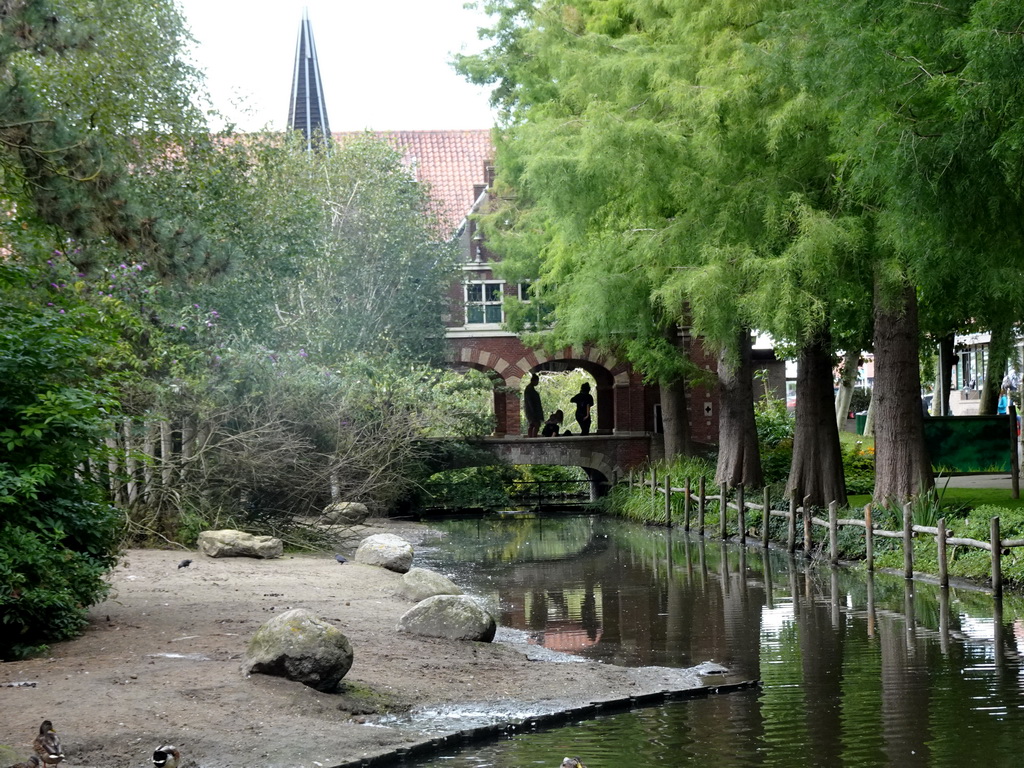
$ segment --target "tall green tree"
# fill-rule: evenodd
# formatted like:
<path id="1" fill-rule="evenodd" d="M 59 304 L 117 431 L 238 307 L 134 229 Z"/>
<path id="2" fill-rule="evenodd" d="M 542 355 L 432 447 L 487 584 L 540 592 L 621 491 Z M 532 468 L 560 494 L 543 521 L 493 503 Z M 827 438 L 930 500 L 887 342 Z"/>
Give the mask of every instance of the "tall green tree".
<path id="1" fill-rule="evenodd" d="M 820 54 L 810 60 L 809 74 L 832 109 L 841 183 L 851 196 L 871 211 L 875 279 L 875 350 L 876 498 L 902 500 L 931 489 L 932 479 L 921 430 L 920 385 L 917 362 L 920 335 L 918 307 L 924 307 L 930 331 L 939 338 L 986 313 L 985 306 L 1015 306 L 1019 300 L 1019 271 L 1021 248 L 1021 195 L 1020 152 L 1022 46 L 1019 39 L 1020 9 L 1011 4 L 962 0 L 937 6 L 894 1 L 831 3 L 819 14 Z"/>
<path id="2" fill-rule="evenodd" d="M 497 102 L 506 110 L 498 171 L 521 198 L 513 213 L 498 212 L 495 246 L 512 265 L 527 264 L 540 275 L 538 290 L 554 306 L 554 335 L 570 340 L 632 341 L 630 360 L 643 362 L 653 351 L 666 350 L 657 329 L 691 324 L 704 342 L 721 351 L 719 480 L 760 484 L 760 470 L 753 419 L 753 389 L 745 366 L 751 328 L 767 331 L 821 360 L 803 386 L 808 392 L 797 432 L 808 449 L 796 452 L 795 474 L 818 502 L 844 498 L 837 434 L 832 428 L 827 450 L 817 435 L 825 426 L 810 390 L 831 393 L 829 324 L 843 316 L 832 305 L 864 294 L 843 289 L 860 281 L 861 225 L 834 189 L 828 114 L 805 86 L 795 65 L 805 53 L 801 23 L 789 2 L 650 4 L 623 0 L 615 2 L 492 3 L 486 7 L 497 15 L 490 53 L 461 60 L 463 71 L 480 82 L 495 82 Z M 637 332 L 651 318 L 661 318 L 649 331 Z M 829 477 L 825 486 L 809 478 Z"/>

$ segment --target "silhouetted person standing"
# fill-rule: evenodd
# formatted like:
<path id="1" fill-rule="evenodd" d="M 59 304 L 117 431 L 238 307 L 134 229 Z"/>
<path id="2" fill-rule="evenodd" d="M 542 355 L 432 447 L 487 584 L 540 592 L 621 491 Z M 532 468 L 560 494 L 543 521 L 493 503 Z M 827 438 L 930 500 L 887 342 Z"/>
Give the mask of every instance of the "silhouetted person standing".
<path id="1" fill-rule="evenodd" d="M 523 393 L 523 401 L 524 413 L 527 424 L 527 437 L 537 437 L 542 423 L 544 419 L 542 403 L 540 395 L 536 388 L 540 381 L 536 374 L 531 374 L 531 378 Z"/>
<path id="2" fill-rule="evenodd" d="M 594 399 L 590 392 L 590 383 L 584 382 L 581 386 L 580 392 L 569 400 L 576 405 L 575 417 L 580 429 L 582 435 L 589 435 L 591 424 L 591 411 L 594 405 Z"/>

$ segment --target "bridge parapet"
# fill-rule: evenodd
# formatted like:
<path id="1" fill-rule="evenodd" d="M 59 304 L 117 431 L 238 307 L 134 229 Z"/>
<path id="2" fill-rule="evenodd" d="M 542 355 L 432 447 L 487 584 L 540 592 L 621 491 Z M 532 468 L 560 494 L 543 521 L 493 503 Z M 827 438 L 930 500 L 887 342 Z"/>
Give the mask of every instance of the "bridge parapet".
<path id="1" fill-rule="evenodd" d="M 600 473 L 606 480 L 610 480 L 617 474 L 621 476 L 655 458 L 660 458 L 663 453 L 661 435 L 644 432 L 624 434 L 553 437 L 549 438 L 497 437 L 473 438 L 469 442 L 475 447 L 493 456 L 496 460 L 511 464 L 579 466 Z"/>

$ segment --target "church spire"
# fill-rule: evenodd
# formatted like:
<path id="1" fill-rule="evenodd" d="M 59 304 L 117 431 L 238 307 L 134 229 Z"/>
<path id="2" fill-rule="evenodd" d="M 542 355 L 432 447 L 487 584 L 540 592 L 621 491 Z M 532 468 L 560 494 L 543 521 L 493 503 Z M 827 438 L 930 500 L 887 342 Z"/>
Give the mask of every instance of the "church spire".
<path id="1" fill-rule="evenodd" d="M 297 43 L 291 96 L 288 120 L 288 130 L 300 130 L 305 137 L 307 149 L 312 149 L 314 135 L 319 131 L 325 137 L 330 137 L 330 131 L 323 93 L 317 56 L 307 9 L 304 8 Z"/>

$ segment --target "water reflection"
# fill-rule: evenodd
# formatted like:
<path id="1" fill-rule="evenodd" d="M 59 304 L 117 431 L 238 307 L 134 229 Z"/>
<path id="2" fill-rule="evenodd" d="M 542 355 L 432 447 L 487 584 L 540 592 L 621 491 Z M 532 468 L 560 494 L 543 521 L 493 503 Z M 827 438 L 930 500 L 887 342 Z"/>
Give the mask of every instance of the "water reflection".
<path id="1" fill-rule="evenodd" d="M 525 737 L 435 762 L 429 765 L 557 765 L 563 754 L 582 753 L 589 768 L 616 765 L 695 765 L 712 761 L 727 765 L 954 766 L 981 759 L 997 766 L 1018 764 L 1024 713 L 1024 621 L 1019 598 L 1007 596 L 1000 605 L 990 595 L 965 589 L 944 590 L 896 577 L 814 566 L 800 557 L 590 517 L 545 519 L 517 518 L 445 522 L 445 540 L 424 553 L 429 564 L 493 602 L 503 625 L 525 630 L 536 644 L 615 664 L 687 666 L 710 660 L 731 668 L 736 679 L 762 679 L 763 690 L 681 703 Z"/>

